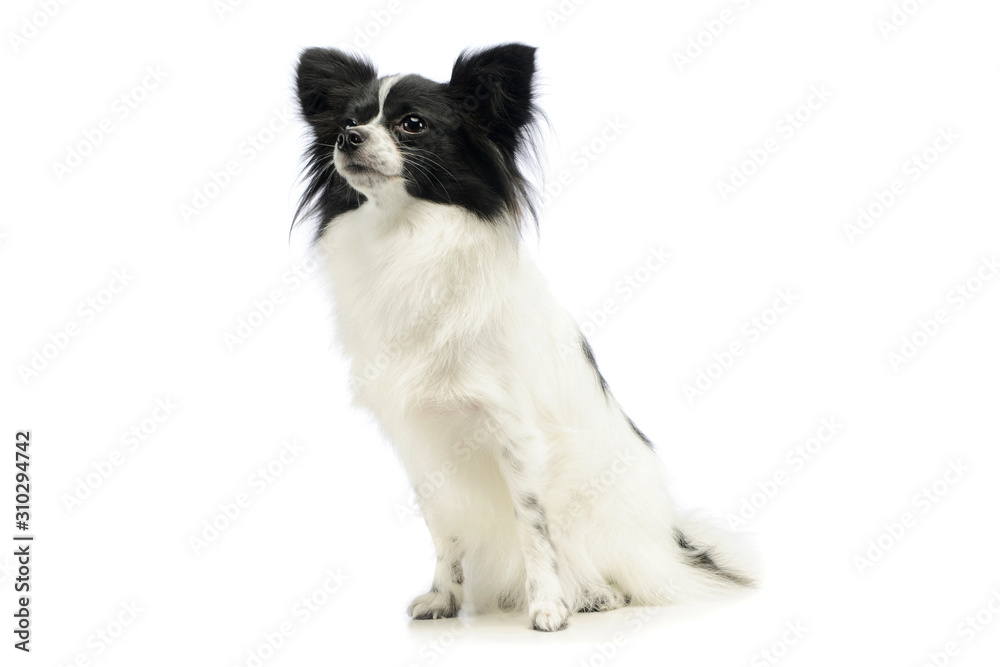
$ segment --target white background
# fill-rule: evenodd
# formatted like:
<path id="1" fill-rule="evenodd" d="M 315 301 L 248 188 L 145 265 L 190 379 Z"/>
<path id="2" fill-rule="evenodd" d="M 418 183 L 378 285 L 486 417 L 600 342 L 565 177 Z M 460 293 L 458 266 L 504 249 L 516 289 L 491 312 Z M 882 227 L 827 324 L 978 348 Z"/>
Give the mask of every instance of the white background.
<path id="1" fill-rule="evenodd" d="M 3 541 L 13 545 L 13 433 L 33 431 L 33 652 L 13 651 L 13 546 L 1 549 L 3 665 L 256 665 L 342 665 L 766 665 L 820 665 L 994 664 L 1000 649 L 998 390 L 1000 286 L 983 262 L 1000 252 L 996 190 L 1000 108 L 999 5 L 985 1 L 908 3 L 893 29 L 891 0 L 643 3 L 628 1 L 553 2 L 244 2 L 225 12 L 208 0 L 151 5 L 129 2 L 51 3 L 7 1 L 2 22 L 3 160 L 0 242 Z M 575 615 L 564 632 L 531 633 L 524 615 L 412 623 L 404 608 L 429 585 L 434 553 L 395 457 L 367 416 L 352 408 L 324 297 L 315 275 L 293 278 L 305 239 L 288 235 L 306 132 L 289 111 L 296 54 L 305 46 L 362 45 L 384 73 L 415 72 L 443 81 L 461 48 L 514 40 L 538 46 L 541 104 L 549 116 L 547 182 L 567 182 L 544 206 L 540 237 L 526 237 L 558 297 L 586 326 L 603 371 L 627 412 L 655 442 L 681 502 L 732 520 L 755 540 L 768 570 L 766 585 L 754 595 L 708 607 Z M 900 193 L 859 236 L 844 231 L 899 179 Z M 805 461 L 796 456 L 826 419 L 843 425 Z M 265 485 L 258 476 L 292 439 L 301 450 Z M 242 495 L 250 501 L 214 538 L 205 528 Z M 717 378 L 692 401 L 682 391 L 701 371 Z M 769 309 L 781 289 L 793 294 L 793 306 L 774 321 Z M 737 169 L 752 174 L 724 201 L 719 188 Z M 646 272 L 651 247 L 671 253 L 665 267 Z M 294 632 L 274 652 L 265 643 L 284 624 Z M 755 316 L 772 322 L 754 341 L 747 334 Z M 296 604 L 311 595 L 323 602 L 306 616 Z M 329 571 L 343 580 L 334 594 L 322 592 Z M 728 362 L 723 352 L 736 341 L 744 353 Z M 919 344 L 902 364 L 904 337 Z"/>

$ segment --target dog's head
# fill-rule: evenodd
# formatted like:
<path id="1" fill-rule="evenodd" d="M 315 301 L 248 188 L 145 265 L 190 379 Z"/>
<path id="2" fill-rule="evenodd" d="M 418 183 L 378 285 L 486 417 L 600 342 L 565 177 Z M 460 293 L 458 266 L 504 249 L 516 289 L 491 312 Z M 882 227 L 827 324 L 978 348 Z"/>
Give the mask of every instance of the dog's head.
<path id="1" fill-rule="evenodd" d="M 534 213 L 530 187 L 518 164 L 537 116 L 533 100 L 534 48 L 519 44 L 506 44 L 478 51 L 466 51 L 455 61 L 450 82 L 441 84 L 413 74 L 379 77 L 371 61 L 333 49 L 311 48 L 303 52 L 297 69 L 297 88 L 302 114 L 313 130 L 314 140 L 308 152 L 307 183 L 297 216 L 320 215 L 320 233 L 334 218 L 361 205 L 365 200 L 403 191 L 411 197 L 464 207 L 488 221 L 510 220 L 515 224 Z"/>

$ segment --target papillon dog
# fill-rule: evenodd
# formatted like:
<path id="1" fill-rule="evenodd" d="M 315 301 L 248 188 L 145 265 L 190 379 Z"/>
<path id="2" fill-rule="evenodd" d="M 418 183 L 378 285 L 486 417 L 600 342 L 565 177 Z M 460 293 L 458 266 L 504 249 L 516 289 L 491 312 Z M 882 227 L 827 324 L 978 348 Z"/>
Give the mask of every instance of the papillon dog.
<path id="1" fill-rule="evenodd" d="M 592 350 L 573 317 L 555 301 L 521 240 L 523 228 L 538 219 L 528 159 L 536 155 L 535 48 L 511 43 L 460 54 L 446 84 L 412 74 L 379 77 L 369 59 L 333 49 L 311 48 L 302 52 L 295 77 L 302 116 L 312 130 L 305 165 L 305 187 L 295 221 L 317 218 L 316 245 L 331 285 L 339 341 L 350 360 L 354 401 L 370 410 L 397 451 L 412 484 L 437 553 L 431 589 L 413 600 L 407 611 L 415 619 L 454 617 L 468 601 L 477 610 L 525 611 L 534 630 L 559 631 L 574 611 L 604 611 L 630 605 L 660 605 L 688 597 L 755 586 L 755 573 L 725 534 L 675 508 L 654 446 L 622 410 L 597 367 Z"/>

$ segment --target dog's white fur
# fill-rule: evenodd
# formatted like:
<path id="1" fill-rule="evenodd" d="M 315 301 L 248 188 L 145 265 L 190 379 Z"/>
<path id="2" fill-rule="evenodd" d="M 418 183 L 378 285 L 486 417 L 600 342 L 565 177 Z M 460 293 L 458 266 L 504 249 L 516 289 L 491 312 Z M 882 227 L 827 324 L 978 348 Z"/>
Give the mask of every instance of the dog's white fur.
<path id="1" fill-rule="evenodd" d="M 371 410 L 395 447 L 416 490 L 439 557 L 431 591 L 414 599 L 409 614 L 419 618 L 452 616 L 467 597 L 479 608 L 527 609 L 535 629 L 558 630 L 575 609 L 614 609 L 628 603 L 654 605 L 732 587 L 732 581 L 691 563 L 691 554 L 709 552 L 715 565 L 746 578 L 747 570 L 711 530 L 679 513 L 673 505 L 659 460 L 633 429 L 586 356 L 577 323 L 551 296 L 542 276 L 520 243 L 515 224 L 489 224 L 461 208 L 410 197 L 397 174 L 342 174 L 368 199 L 359 209 L 341 215 L 318 242 L 326 257 L 341 343 L 351 359 L 355 401 Z M 381 165 L 398 164 L 389 136 L 368 141 L 380 155 L 367 156 Z M 363 129 L 375 136 L 386 131 L 372 124 Z M 678 545 L 677 530 L 686 536 L 687 548 Z"/>

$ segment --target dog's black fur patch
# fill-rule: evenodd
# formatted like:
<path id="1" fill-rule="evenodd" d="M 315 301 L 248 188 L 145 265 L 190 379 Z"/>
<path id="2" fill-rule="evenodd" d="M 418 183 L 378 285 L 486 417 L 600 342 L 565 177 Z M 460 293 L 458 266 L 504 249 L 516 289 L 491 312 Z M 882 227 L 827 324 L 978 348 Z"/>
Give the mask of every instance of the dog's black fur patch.
<path id="1" fill-rule="evenodd" d="M 612 397 L 608 383 L 602 374 L 599 369 L 592 349 L 585 336 L 581 332 L 580 335 L 583 354 L 595 372 L 601 388 L 606 397 L 610 400 Z M 655 448 L 648 438 L 627 415 L 622 412 L 631 429 L 643 443 L 651 449 Z"/>
<path id="2" fill-rule="evenodd" d="M 364 196 L 349 186 L 333 165 L 334 148 L 343 129 L 344 117 L 348 105 L 372 104 L 377 112 L 378 90 L 376 69 L 370 60 L 331 49 L 311 48 L 302 52 L 297 70 L 296 83 L 302 116 L 312 128 L 313 140 L 307 150 L 304 171 L 306 184 L 295 215 L 295 222 L 312 217 L 320 218 L 320 226 L 316 235 L 317 239 L 332 219 L 358 207 L 367 200 Z"/>

